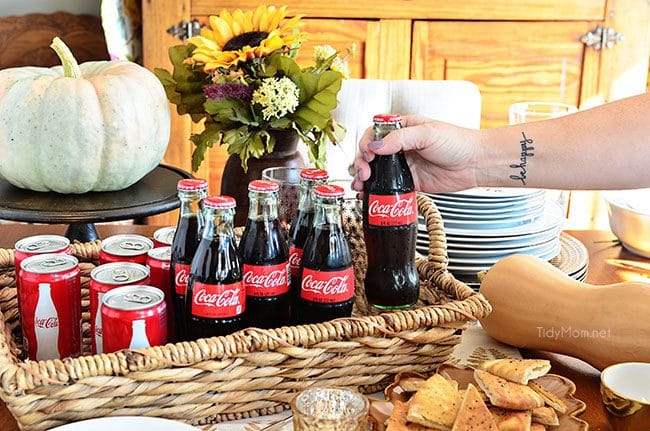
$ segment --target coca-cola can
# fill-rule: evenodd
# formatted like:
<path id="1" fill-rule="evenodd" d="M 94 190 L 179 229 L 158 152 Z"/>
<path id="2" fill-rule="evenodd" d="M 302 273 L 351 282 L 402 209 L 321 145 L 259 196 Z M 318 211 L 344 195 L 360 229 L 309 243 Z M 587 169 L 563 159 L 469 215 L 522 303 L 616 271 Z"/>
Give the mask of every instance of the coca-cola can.
<path id="1" fill-rule="evenodd" d="M 132 234 L 123 234 L 111 236 L 102 241 L 101 249 L 99 255 L 100 264 L 115 262 L 130 262 L 145 265 L 148 251 L 154 248 L 152 241 L 144 236 Z"/>
<path id="2" fill-rule="evenodd" d="M 158 229 L 154 232 L 153 237 L 154 248 L 164 247 L 167 246 L 171 246 L 173 242 L 174 237 L 176 230 L 176 226 L 169 226 L 163 227 Z"/>
<path id="3" fill-rule="evenodd" d="M 150 281 L 150 271 L 148 267 L 143 265 L 127 262 L 114 262 L 98 266 L 91 271 L 89 287 L 90 299 L 90 305 L 91 341 L 93 354 L 103 354 L 103 344 L 102 340 L 103 336 L 101 314 L 101 302 L 105 293 L 118 287 L 137 284 L 142 285 L 147 285 Z"/>
<path id="4" fill-rule="evenodd" d="M 21 264 L 19 302 L 21 309 L 20 314 L 24 348 L 29 359 L 34 360 L 59 359 L 79 356 L 81 352 L 81 325 L 82 321 L 81 308 L 81 291 L 80 272 L 77 259 L 73 256 L 62 254 L 40 254 L 24 259 Z"/>
<path id="5" fill-rule="evenodd" d="M 171 258 L 171 246 L 154 248 L 148 252 L 147 265 L 150 270 L 150 282 L 149 284 L 162 290 L 164 294 L 168 312 L 167 324 L 168 330 L 168 340 L 174 340 L 174 320 L 171 315 L 173 308 L 173 300 L 171 292 L 170 264 Z"/>
<path id="6" fill-rule="evenodd" d="M 167 343 L 167 309 L 164 298 L 164 293 L 159 289 L 152 286 L 142 285 L 131 285 L 133 286 L 118 287 L 104 294 L 102 301 L 103 351 L 109 353 L 125 349 L 139 349 L 157 345 L 161 345 Z"/>
<path id="7" fill-rule="evenodd" d="M 22 261 L 28 257 L 40 254 L 72 254 L 72 248 L 69 239 L 63 236 L 57 235 L 37 235 L 24 238 L 15 243 L 14 259 L 16 279 L 19 279 L 20 266 Z M 19 290 L 19 282 L 17 286 Z"/>

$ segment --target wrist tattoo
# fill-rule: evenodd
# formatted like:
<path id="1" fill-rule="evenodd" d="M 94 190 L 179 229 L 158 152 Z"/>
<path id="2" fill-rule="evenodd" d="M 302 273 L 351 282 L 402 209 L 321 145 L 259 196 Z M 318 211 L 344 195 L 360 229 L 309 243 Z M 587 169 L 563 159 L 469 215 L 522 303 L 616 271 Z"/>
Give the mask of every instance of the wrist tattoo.
<path id="1" fill-rule="evenodd" d="M 520 146 L 521 150 L 520 157 L 520 163 L 516 164 L 512 164 L 508 167 L 519 170 L 518 174 L 512 174 L 509 178 L 515 181 L 520 181 L 524 186 L 526 185 L 527 171 L 526 167 L 528 157 L 534 157 L 534 152 L 533 154 L 534 148 L 530 145 L 534 142 L 532 138 L 527 137 L 523 131 L 522 134 L 522 140 L 520 140 Z"/>

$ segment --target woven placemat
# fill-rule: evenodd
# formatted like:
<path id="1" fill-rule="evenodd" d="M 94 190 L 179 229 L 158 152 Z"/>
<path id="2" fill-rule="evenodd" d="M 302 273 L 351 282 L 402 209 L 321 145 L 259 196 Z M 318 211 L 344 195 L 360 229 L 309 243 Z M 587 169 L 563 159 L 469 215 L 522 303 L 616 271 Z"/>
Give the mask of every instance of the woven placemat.
<path id="1" fill-rule="evenodd" d="M 579 273 L 587 267 L 589 262 L 589 254 L 587 249 L 581 241 L 567 233 L 562 232 L 560 236 L 560 241 L 561 245 L 560 252 L 557 256 L 550 260 L 549 262 L 568 275 L 573 275 Z"/>

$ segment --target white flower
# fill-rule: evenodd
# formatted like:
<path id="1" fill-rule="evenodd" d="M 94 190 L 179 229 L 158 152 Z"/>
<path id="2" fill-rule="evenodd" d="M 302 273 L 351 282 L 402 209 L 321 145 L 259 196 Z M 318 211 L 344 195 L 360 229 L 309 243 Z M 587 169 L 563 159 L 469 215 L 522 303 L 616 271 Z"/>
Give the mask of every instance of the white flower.
<path id="1" fill-rule="evenodd" d="M 348 79 L 350 76 L 350 71 L 349 66 L 347 60 L 341 59 L 340 57 L 336 57 L 333 61 L 331 66 L 331 70 L 336 71 L 340 73 L 344 79 Z"/>
<path id="2" fill-rule="evenodd" d="M 337 52 L 332 46 L 328 45 L 318 45 L 314 47 L 313 58 L 316 63 L 322 62 L 326 60 L 337 53 Z"/>
<path id="3" fill-rule="evenodd" d="M 293 113 L 299 105 L 299 88 L 287 77 L 278 78 L 272 77 L 263 79 L 260 87 L 253 92 L 252 98 L 253 102 L 262 106 L 262 112 L 264 120 L 268 121 L 275 118 L 277 119 L 281 118 L 289 113 Z"/>

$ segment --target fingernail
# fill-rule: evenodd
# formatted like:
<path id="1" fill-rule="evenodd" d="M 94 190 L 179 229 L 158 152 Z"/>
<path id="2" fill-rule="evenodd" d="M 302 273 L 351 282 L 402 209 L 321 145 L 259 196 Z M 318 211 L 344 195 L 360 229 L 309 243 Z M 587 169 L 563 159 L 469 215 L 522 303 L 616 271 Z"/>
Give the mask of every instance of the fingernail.
<path id="1" fill-rule="evenodd" d="M 368 148 L 372 150 L 376 150 L 379 149 L 384 146 L 384 141 L 382 140 L 375 140 L 377 141 L 372 141 L 368 144 Z"/>
<path id="2" fill-rule="evenodd" d="M 362 154 L 363 159 L 367 162 L 369 163 L 370 161 L 370 157 L 367 151 L 363 151 Z"/>

